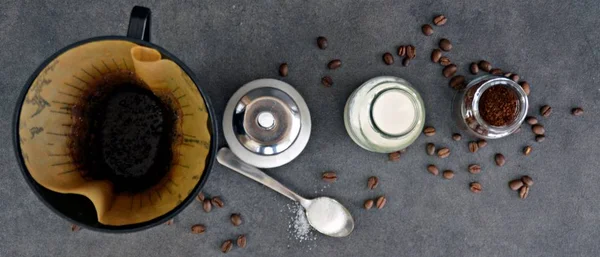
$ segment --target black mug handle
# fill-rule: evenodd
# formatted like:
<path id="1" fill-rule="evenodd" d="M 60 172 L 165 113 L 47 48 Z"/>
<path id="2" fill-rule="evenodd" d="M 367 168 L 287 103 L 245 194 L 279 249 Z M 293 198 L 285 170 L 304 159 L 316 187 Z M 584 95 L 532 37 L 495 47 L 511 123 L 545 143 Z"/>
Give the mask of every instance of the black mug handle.
<path id="1" fill-rule="evenodd" d="M 129 37 L 146 41 L 150 42 L 150 21 L 151 13 L 150 9 L 145 7 L 139 6 L 134 6 L 131 13 L 127 35 Z"/>

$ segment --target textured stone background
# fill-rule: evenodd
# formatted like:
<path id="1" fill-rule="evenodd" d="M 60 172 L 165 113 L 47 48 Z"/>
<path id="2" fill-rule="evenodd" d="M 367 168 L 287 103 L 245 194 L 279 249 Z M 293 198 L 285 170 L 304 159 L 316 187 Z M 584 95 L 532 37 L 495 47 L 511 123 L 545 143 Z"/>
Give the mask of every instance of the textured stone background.
<path id="1" fill-rule="evenodd" d="M 600 91 L 598 74 L 600 57 L 600 4 L 597 0 L 577 1 L 508 0 L 490 1 L 191 1 L 64 1 L 60 2 L 4 0 L 0 6 L 0 130 L 0 160 L 2 175 L 0 185 L 0 256 L 218 256 L 220 243 L 241 233 L 248 234 L 248 249 L 234 249 L 229 256 L 600 256 L 600 194 L 597 150 L 600 144 Z M 227 207 L 205 214 L 196 201 L 178 215 L 173 226 L 162 225 L 139 233 L 113 235 L 84 230 L 72 234 L 69 224 L 47 209 L 32 193 L 22 177 L 16 163 L 11 140 L 12 114 L 18 94 L 29 76 L 44 59 L 69 43 L 99 35 L 125 35 L 129 12 L 134 4 L 149 6 L 153 12 L 152 40 L 180 58 L 194 71 L 209 95 L 220 118 L 228 97 L 243 84 L 257 78 L 278 77 L 277 68 L 280 62 L 289 62 L 290 75 L 283 80 L 295 86 L 310 106 L 313 124 L 312 137 L 302 155 L 289 165 L 267 171 L 300 193 L 310 197 L 322 194 L 333 196 L 349 207 L 356 220 L 356 230 L 350 237 L 341 239 L 320 236 L 314 241 L 300 242 L 287 230 L 291 215 L 287 209 L 288 199 L 216 164 L 204 191 L 224 198 Z M 517 72 L 532 85 L 531 114 L 536 114 L 540 105 L 551 104 L 554 108 L 553 116 L 540 120 L 547 128 L 547 141 L 535 144 L 528 126 L 519 134 L 491 142 L 488 147 L 475 154 L 468 153 L 467 138 L 455 143 L 449 137 L 456 129 L 450 116 L 452 93 L 441 73 L 441 67 L 429 62 L 429 53 L 441 36 L 452 39 L 455 48 L 448 55 L 466 73 L 469 62 L 483 58 L 504 69 Z M 432 138 L 420 137 L 398 163 L 388 163 L 385 155 L 366 152 L 351 141 L 344 128 L 342 114 L 346 99 L 356 87 L 368 79 L 379 75 L 395 75 L 411 81 L 422 94 L 427 106 L 427 124 L 435 126 L 439 132 Z M 382 54 L 408 42 L 418 47 L 417 59 L 407 68 L 401 67 L 399 59 L 390 67 L 381 62 Z M 507 186 L 507 181 L 525 174 L 531 175 L 536 181 L 527 200 L 521 200 Z M 420 26 L 439 13 L 446 14 L 450 21 L 430 37 L 422 36 Z M 452 157 L 443 160 L 426 156 L 423 147 L 428 142 L 451 147 Z M 435 163 L 442 169 L 454 169 L 457 174 L 451 182 L 432 176 L 424 170 L 428 163 Z M 384 193 L 389 199 L 387 206 L 381 211 L 361 209 L 362 201 Z M 320 172 L 330 169 L 338 171 L 340 180 L 327 188 L 319 179 Z M 227 220 L 231 212 L 241 212 L 246 222 L 235 229 Z M 382 184 L 373 192 L 366 190 L 366 178 L 378 175 Z M 207 224 L 208 230 L 204 235 L 191 235 L 188 228 L 195 223 Z M 468 183 L 475 180 L 483 183 L 484 193 L 477 195 L 468 192 Z M 328 72 L 325 64 L 332 58 L 343 59 L 343 68 Z M 316 47 L 315 40 L 320 34 L 329 37 L 330 47 L 324 51 Z M 493 166 L 493 154 L 503 152 L 509 161 L 501 168 Z M 480 163 L 485 170 L 479 175 L 471 175 L 465 171 L 469 163 Z M 330 74 L 336 83 L 331 89 L 320 86 L 320 77 Z M 579 105 L 586 109 L 585 116 L 575 118 L 569 114 L 571 108 Z M 530 143 L 535 149 L 530 157 L 522 157 L 520 150 Z"/>

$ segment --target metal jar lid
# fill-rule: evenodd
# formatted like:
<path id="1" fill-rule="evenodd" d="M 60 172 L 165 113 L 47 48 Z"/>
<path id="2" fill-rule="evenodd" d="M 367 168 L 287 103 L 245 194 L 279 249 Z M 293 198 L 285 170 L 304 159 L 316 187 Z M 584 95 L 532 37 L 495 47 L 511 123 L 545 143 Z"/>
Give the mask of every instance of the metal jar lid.
<path id="1" fill-rule="evenodd" d="M 244 161 L 256 167 L 267 168 L 278 167 L 291 161 L 301 153 L 308 141 L 311 129 L 311 122 L 309 110 L 302 96 L 291 86 L 285 82 L 273 79 L 259 79 L 250 82 L 238 89 L 230 99 L 225 110 L 223 122 L 224 136 L 232 152 Z"/>

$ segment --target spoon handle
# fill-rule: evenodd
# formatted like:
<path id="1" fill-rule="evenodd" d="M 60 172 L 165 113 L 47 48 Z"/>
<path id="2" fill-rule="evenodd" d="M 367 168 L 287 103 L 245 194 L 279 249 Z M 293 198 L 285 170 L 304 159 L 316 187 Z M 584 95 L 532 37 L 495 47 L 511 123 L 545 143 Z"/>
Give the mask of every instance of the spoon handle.
<path id="1" fill-rule="evenodd" d="M 217 159 L 220 164 L 233 170 L 264 185 L 276 191 L 292 200 L 299 202 L 301 205 L 305 206 L 309 201 L 289 189 L 285 186 L 257 168 L 250 165 L 244 162 L 232 153 L 230 149 L 224 147 L 219 150 L 217 155 Z"/>

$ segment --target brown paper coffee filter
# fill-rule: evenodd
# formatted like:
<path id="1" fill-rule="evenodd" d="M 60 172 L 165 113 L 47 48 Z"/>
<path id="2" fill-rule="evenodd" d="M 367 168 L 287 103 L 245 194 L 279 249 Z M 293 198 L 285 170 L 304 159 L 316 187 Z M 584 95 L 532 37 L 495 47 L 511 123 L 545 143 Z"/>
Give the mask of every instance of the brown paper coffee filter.
<path id="1" fill-rule="evenodd" d="M 189 76 L 174 62 L 162 58 L 157 50 L 140 46 L 124 40 L 105 40 L 83 44 L 71 49 L 51 61 L 35 79 L 26 96 L 21 111 L 19 122 L 19 131 L 20 145 L 25 163 L 32 177 L 41 185 L 56 192 L 78 194 L 88 197 L 94 203 L 100 223 L 115 226 L 133 224 L 147 221 L 160 216 L 172 210 L 186 198 L 197 184 L 204 170 L 206 159 L 209 153 L 210 136 L 208 125 L 208 113 L 202 96 Z M 177 114 L 175 127 L 176 137 L 172 142 L 173 160 L 168 173 L 157 185 L 138 193 L 114 193 L 112 182 L 101 180 L 91 180 L 84 178 L 70 154 L 70 137 L 72 121 L 71 108 L 80 98 L 90 81 L 100 78 L 105 74 L 125 70 L 133 71 L 153 92 L 174 109 Z"/>

